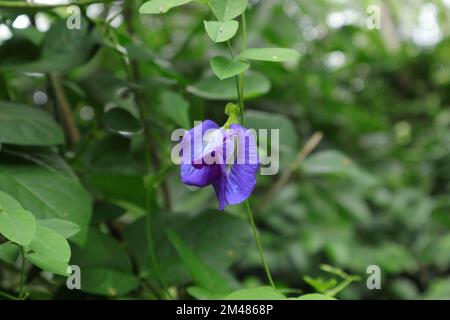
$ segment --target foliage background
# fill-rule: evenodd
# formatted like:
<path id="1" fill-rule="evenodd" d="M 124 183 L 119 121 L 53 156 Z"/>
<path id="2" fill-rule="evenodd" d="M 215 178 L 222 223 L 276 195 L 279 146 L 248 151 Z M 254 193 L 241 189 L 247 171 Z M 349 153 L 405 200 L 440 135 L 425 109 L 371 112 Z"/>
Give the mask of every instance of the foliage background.
<path id="1" fill-rule="evenodd" d="M 83 7 L 83 29 L 70 32 L 66 27 L 67 7 L 29 9 L 8 7 L 13 1 L 0 2 L 0 190 L 10 194 L 39 219 L 60 218 L 76 223 L 81 230 L 69 240 L 72 253 L 70 263 L 79 265 L 84 273 L 82 291 L 66 290 L 65 279 L 26 263 L 26 287 L 32 298 L 161 298 L 148 250 L 146 215 L 151 207 L 153 242 L 161 276 L 175 298 L 200 298 L 221 296 L 215 278 L 219 278 L 223 290 L 264 285 L 265 279 L 242 206 L 229 207 L 225 213 L 218 212 L 212 188 L 193 190 L 181 184 L 177 168 L 170 163 L 170 133 L 177 127 L 191 128 L 193 121 L 207 118 L 224 123 L 224 103 L 236 97 L 210 71 L 209 58 L 226 53 L 227 47 L 212 43 L 203 30 L 203 21 L 211 16 L 206 7 L 196 3 L 172 10 L 164 16 L 142 16 L 137 12 L 142 1 L 119 1 Z M 449 198 L 450 154 L 450 2 L 445 0 L 365 1 L 338 1 L 267 0 L 252 1 L 248 16 L 249 47 L 289 47 L 298 50 L 302 58 L 296 63 L 280 64 L 256 63 L 247 84 L 246 123 L 251 128 L 281 128 L 281 172 L 286 170 L 314 132 L 323 132 L 323 140 L 302 164 L 294 169 L 289 182 L 268 202 L 264 202 L 279 175 L 260 177 L 252 201 L 270 267 L 279 287 L 315 292 L 325 285 L 316 279 L 335 277 L 318 267 L 326 263 L 362 277 L 362 281 L 353 283 L 337 295 L 343 299 L 450 299 L 450 202 Z M 18 262 L 0 256 L 0 290 L 14 294 L 20 275 Z M 187 247 L 194 251 L 201 260 L 180 258 L 164 229 L 174 229 Z M 372 4 L 382 5 L 383 30 L 370 30 L 366 27 L 367 7 Z M 367 266 L 375 264 L 382 269 L 382 290 L 368 290 L 365 283 Z M 145 144 L 138 119 L 141 107 L 152 136 L 151 145 Z M 147 171 L 145 155 L 149 147 L 152 167 Z M 50 116 L 42 120 L 31 109 L 44 111 Z"/>

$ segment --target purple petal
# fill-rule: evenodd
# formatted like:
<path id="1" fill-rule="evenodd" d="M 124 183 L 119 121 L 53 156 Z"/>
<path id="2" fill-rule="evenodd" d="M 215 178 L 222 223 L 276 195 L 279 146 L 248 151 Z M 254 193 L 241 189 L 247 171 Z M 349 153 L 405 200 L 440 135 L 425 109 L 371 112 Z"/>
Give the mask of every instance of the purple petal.
<path id="1" fill-rule="evenodd" d="M 256 175 L 260 165 L 257 153 L 257 146 L 253 136 L 250 131 L 239 125 L 232 125 L 229 129 L 234 129 L 239 143 L 238 148 L 237 163 L 233 163 L 227 171 L 225 164 L 220 166 L 220 172 L 217 178 L 213 184 L 219 203 L 219 209 L 223 210 L 227 205 L 238 204 L 249 198 L 256 185 Z"/>
<path id="2" fill-rule="evenodd" d="M 186 159 L 182 158 L 182 162 L 180 168 L 180 174 L 182 182 L 188 185 L 200 187 L 203 187 L 211 184 L 216 177 L 220 169 L 216 165 L 210 166 L 206 166 L 194 164 L 194 160 L 200 155 L 201 157 L 203 150 L 203 135 L 207 130 L 219 128 L 217 124 L 210 120 L 206 120 L 188 131 L 183 138 L 182 144 L 184 153 L 184 148 L 190 146 L 186 150 L 190 151 L 190 156 Z M 196 133 L 199 137 L 195 137 Z"/>
<path id="3" fill-rule="evenodd" d="M 203 187 L 208 185 L 215 181 L 218 174 L 220 170 L 218 165 L 206 166 L 201 168 L 197 168 L 191 164 L 181 164 L 180 168 L 181 178 L 182 182 L 188 185 L 192 186 Z"/>

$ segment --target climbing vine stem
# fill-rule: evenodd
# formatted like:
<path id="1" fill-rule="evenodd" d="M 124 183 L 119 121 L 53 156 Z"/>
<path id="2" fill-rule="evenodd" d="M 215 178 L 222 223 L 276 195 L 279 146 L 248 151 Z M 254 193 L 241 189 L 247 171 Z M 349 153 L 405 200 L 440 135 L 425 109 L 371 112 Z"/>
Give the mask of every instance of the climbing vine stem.
<path id="1" fill-rule="evenodd" d="M 248 215 L 249 220 L 252 228 L 253 233 L 256 243 L 259 254 L 267 277 L 270 284 L 274 289 L 276 288 L 272 278 L 270 270 L 267 263 L 261 243 L 256 225 L 254 221 L 253 215 L 250 206 L 248 199 L 247 201 L 246 199 L 245 204 Z"/>
<path id="2" fill-rule="evenodd" d="M 252 211 L 248 200 L 246 200 L 245 205 L 248 216 L 249 221 L 251 225 L 254 237 L 256 244 L 260 257 L 262 263 L 267 277 L 270 285 L 275 289 L 275 286 L 262 246 L 257 228 L 254 220 Z M 236 81 L 236 87 L 240 113 L 240 121 L 241 125 L 244 125 L 244 99 L 245 101 L 244 92 L 244 72 L 235 77 Z M 246 19 L 244 12 L 241 17 L 242 19 L 242 33 L 243 43 L 242 50 L 245 50 L 247 44 Z M 228 40 L 228 45 L 232 59 L 234 59 L 235 55 L 232 47 L 230 42 Z"/>

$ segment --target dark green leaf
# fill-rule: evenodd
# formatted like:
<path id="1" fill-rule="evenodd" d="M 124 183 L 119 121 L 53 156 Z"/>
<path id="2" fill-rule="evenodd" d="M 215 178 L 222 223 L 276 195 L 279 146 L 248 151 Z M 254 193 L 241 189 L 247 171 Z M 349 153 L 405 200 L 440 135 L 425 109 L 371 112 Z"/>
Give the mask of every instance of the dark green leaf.
<path id="1" fill-rule="evenodd" d="M 139 282 L 137 278 L 131 274 L 114 271 L 106 268 L 90 268 L 82 270 L 82 290 L 89 293 L 115 297 L 122 296 L 139 287 Z"/>
<path id="2" fill-rule="evenodd" d="M 217 272 L 198 257 L 173 230 L 168 230 L 167 233 L 169 239 L 172 243 L 181 257 L 184 264 L 189 271 L 197 285 L 205 289 L 209 292 L 219 294 L 227 294 L 230 290 L 227 280 L 220 276 Z"/>
<path id="3" fill-rule="evenodd" d="M 64 135 L 61 129 L 56 122 L 52 119 L 50 115 L 37 107 L 29 107 L 24 105 L 0 101 L 0 143 L 4 143 L 20 145 L 37 146 L 44 146 L 55 145 L 64 143 Z"/>
<path id="4" fill-rule="evenodd" d="M 1 260 L 7 263 L 11 264 L 15 263 L 18 257 L 19 253 L 19 246 L 11 242 L 7 242 L 0 245 L 0 260 Z"/>
<path id="5" fill-rule="evenodd" d="M 114 108 L 104 113 L 103 120 L 107 128 L 112 131 L 124 133 L 135 133 L 141 130 L 141 125 L 138 119 L 137 119 L 129 112 L 122 108 Z"/>

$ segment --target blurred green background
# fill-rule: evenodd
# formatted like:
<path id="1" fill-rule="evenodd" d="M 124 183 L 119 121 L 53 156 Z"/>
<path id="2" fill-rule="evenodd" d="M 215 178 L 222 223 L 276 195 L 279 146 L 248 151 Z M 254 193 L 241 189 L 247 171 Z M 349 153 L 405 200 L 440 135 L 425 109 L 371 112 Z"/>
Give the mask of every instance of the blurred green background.
<path id="1" fill-rule="evenodd" d="M 252 0 L 248 16 L 248 47 L 285 47 L 297 49 L 301 56 L 298 62 L 281 64 L 255 63 L 247 81 L 246 121 L 247 127 L 280 129 L 281 168 L 278 176 L 260 176 L 251 200 L 270 267 L 278 286 L 312 292 L 328 287 L 325 280 L 336 276 L 320 269 L 321 263 L 330 265 L 362 277 L 338 294 L 341 299 L 450 299 L 450 0 L 405 0 L 401 1 L 339 0 Z M 157 190 L 156 250 L 162 275 L 179 297 L 193 297 L 186 292 L 191 276 L 161 231 L 164 226 L 175 228 L 204 261 L 225 276 L 233 287 L 258 286 L 266 281 L 246 222 L 238 219 L 245 216 L 242 206 L 229 207 L 224 214 L 218 211 L 212 188 L 194 190 L 183 185 L 178 178 L 178 169 L 170 162 L 170 134 L 176 127 L 191 127 L 194 120 L 211 119 L 221 124 L 226 120 L 223 110 L 226 102 L 235 98 L 233 83 L 214 79 L 208 60 L 218 54 L 227 54 L 227 46 L 212 43 L 203 29 L 203 21 L 212 18 L 206 6 L 196 3 L 174 9 L 162 16 L 139 15 L 140 1 L 118 1 L 81 7 L 83 28 L 70 32 L 64 25 L 69 14 L 65 7 L 29 9 L 4 6 L 10 1 L 0 1 L 0 99 L 47 110 L 66 130 L 66 144 L 52 150 L 59 160 L 42 155 L 43 148 L 5 144 L 0 152 L 1 163 L 40 162 L 62 170 L 69 164 L 94 203 L 88 239 L 83 250 L 72 243 L 72 262 L 86 268 L 118 270 L 153 284 L 146 248 L 144 214 L 145 194 L 150 186 Z M 61 282 L 48 283 L 35 275 L 28 284 L 35 297 L 49 298 L 114 296 L 118 293 L 101 287 L 96 278 L 80 292 L 67 292 Z M 143 182 L 145 146 L 141 134 L 135 133 L 139 104 L 143 106 L 153 139 L 152 155 L 158 166 Z M 288 182 L 273 195 L 270 190 L 282 173 L 288 170 L 306 142 L 317 131 L 324 137 L 303 163 L 294 167 Z M 369 290 L 366 286 L 368 265 L 378 265 L 381 270 L 381 290 Z M 367 7 L 377 5 L 381 10 L 382 30 L 369 30 Z M 10 289 L 18 274 L 0 261 L 0 287 Z M 130 285 L 119 296 L 144 297 L 142 286 Z M 65 114 L 57 105 L 62 103 L 67 107 L 77 128 L 69 131 Z M 124 114 L 107 114 L 112 107 L 120 107 Z M 233 45 L 240 48 L 239 36 Z M 9 188 L 0 182 L 1 191 Z"/>

